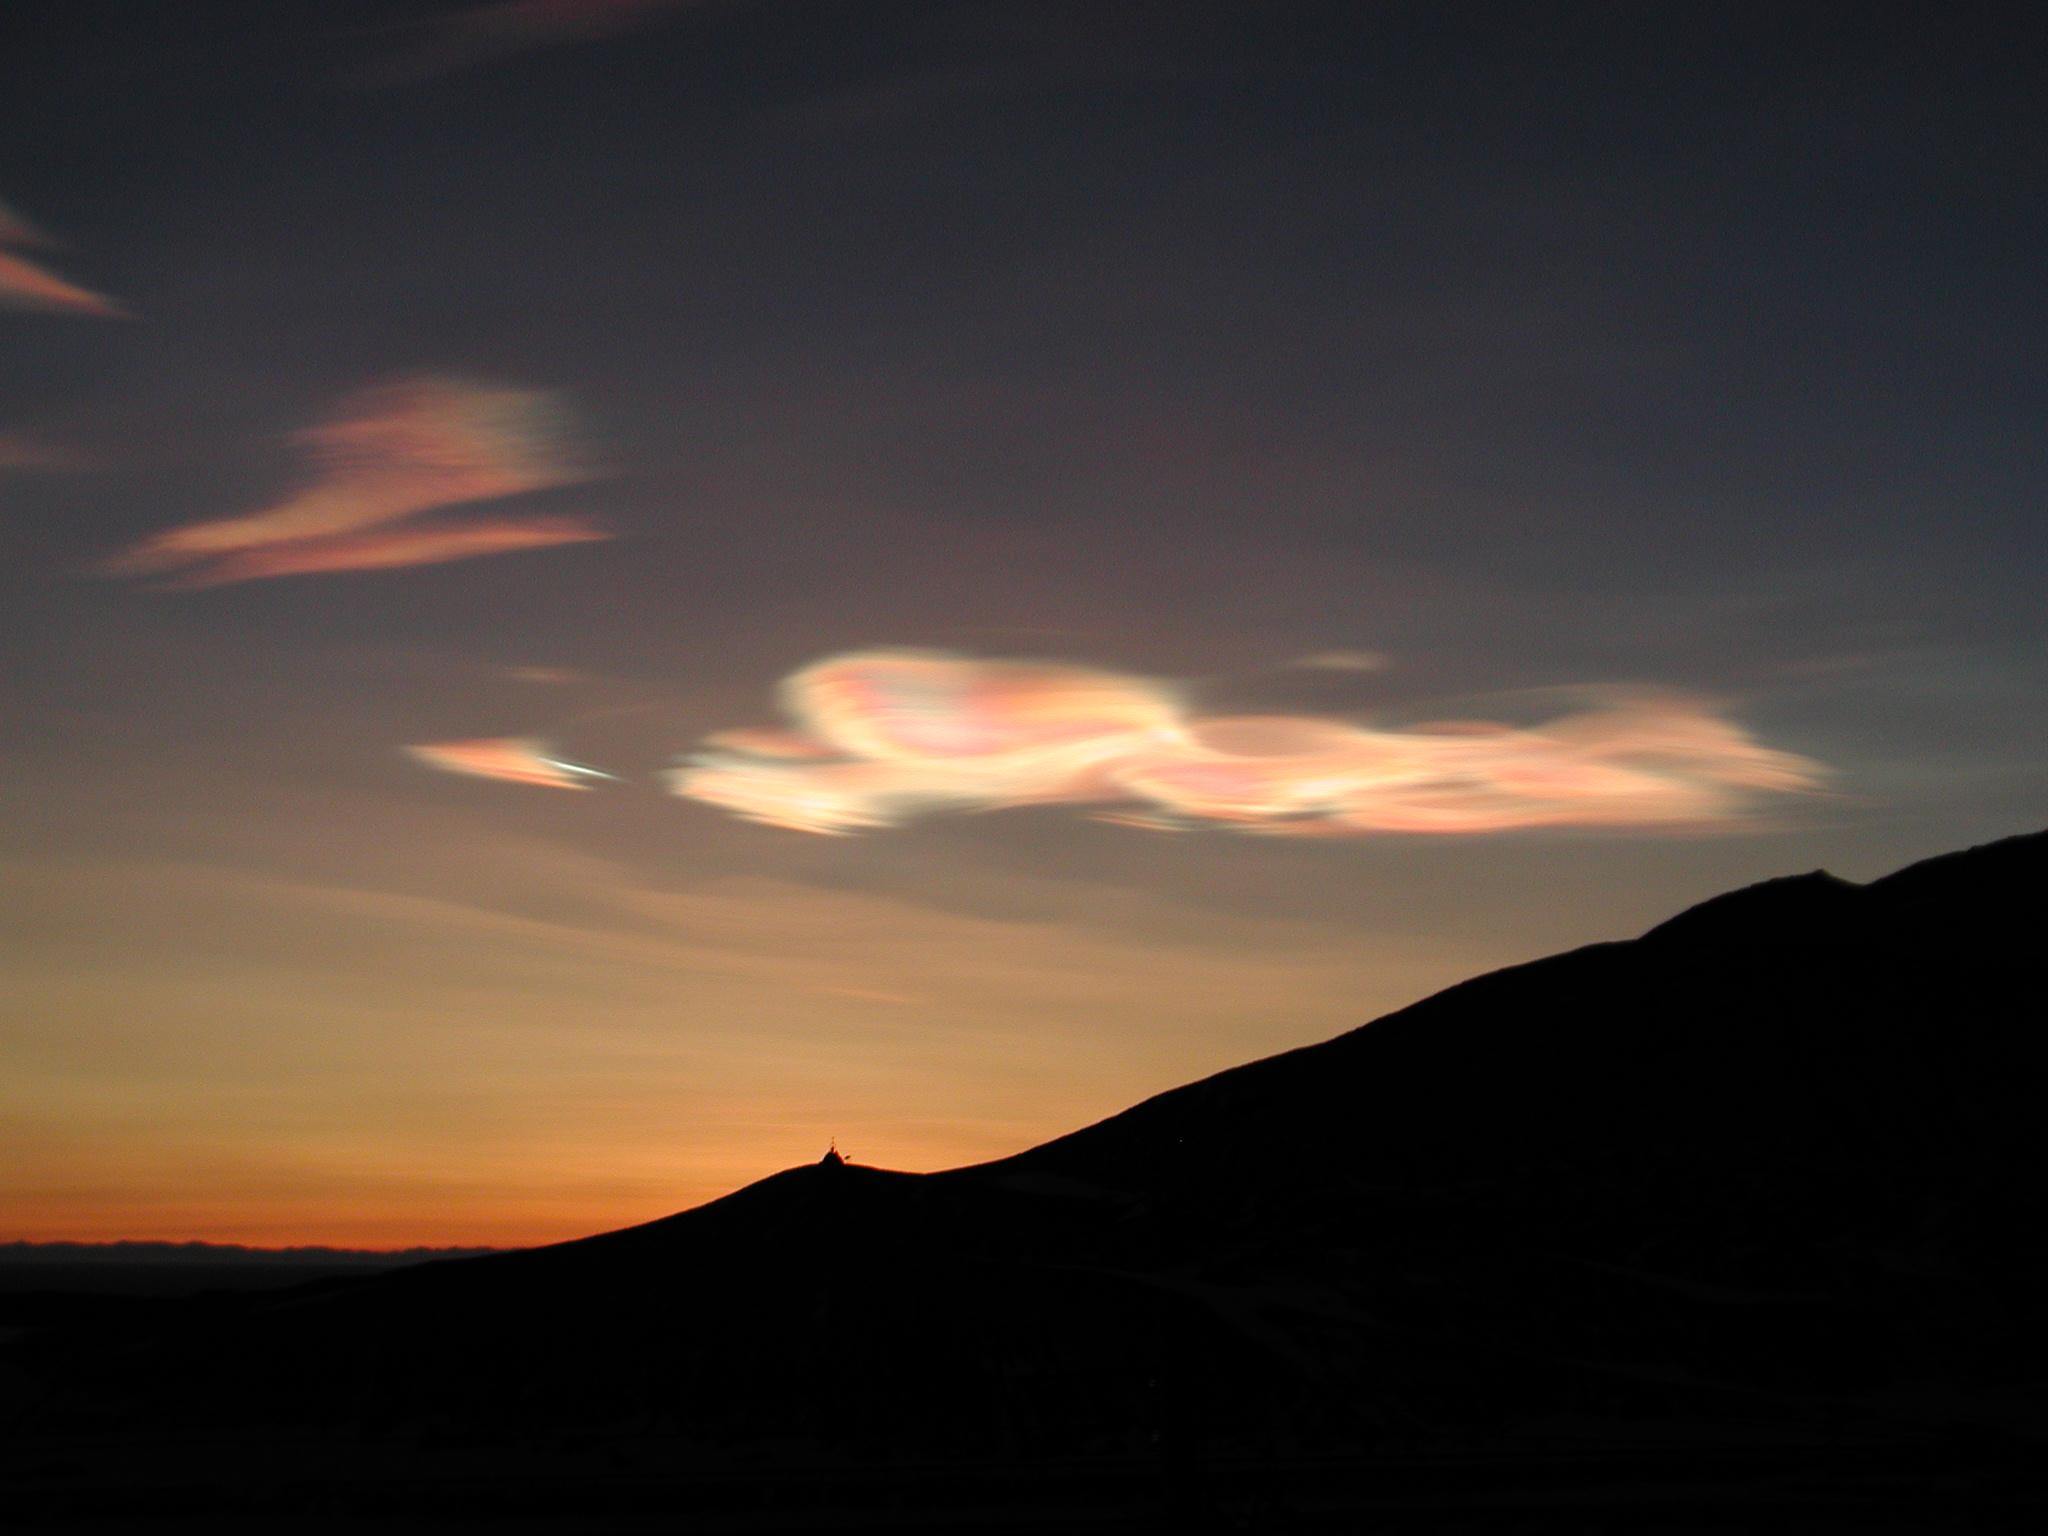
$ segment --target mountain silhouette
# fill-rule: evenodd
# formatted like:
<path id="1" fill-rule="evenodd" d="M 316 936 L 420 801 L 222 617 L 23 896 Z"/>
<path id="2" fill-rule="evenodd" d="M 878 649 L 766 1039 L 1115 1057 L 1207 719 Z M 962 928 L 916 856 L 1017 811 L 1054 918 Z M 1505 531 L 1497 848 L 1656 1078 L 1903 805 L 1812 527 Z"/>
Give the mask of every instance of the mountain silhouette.
<path id="1" fill-rule="evenodd" d="M 2048 1149 L 2034 1039 L 2040 1018 L 2037 935 L 2048 833 L 1932 859 L 1863 886 L 1820 873 L 1773 880 L 1704 902 L 1630 942 L 1602 943 L 1474 979 L 1335 1039 L 1227 1071 L 1005 1160 L 923 1176 L 823 1160 L 650 1224 L 544 1248 L 416 1266 L 103 1329 L 32 1335 L 18 1357 L 52 1389 L 35 1412 L 46 1425 L 296 1422 L 376 1435 L 605 1426 L 711 1445 L 923 1458 L 1366 1456 L 1424 1443 L 1509 1446 L 1577 1432 L 1698 1443 L 2028 1444 L 2048 1432 L 2048 1343 L 2038 1246 Z"/>

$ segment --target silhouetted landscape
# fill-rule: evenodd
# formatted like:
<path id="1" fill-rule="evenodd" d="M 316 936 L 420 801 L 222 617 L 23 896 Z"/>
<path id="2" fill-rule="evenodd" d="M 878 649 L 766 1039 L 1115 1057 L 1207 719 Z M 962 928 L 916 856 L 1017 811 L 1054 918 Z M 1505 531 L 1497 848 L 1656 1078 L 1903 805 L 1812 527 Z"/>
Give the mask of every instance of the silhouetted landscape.
<path id="1" fill-rule="evenodd" d="M 310 1246 L 263 1250 L 235 1244 L 144 1242 L 105 1243 L 0 1243 L 0 1297 L 37 1292 L 175 1298 L 217 1289 L 255 1290 L 338 1276 L 359 1276 L 416 1263 L 480 1256 L 499 1251 L 491 1248 L 422 1248 L 385 1252 Z"/>
<path id="2" fill-rule="evenodd" d="M 823 1160 L 650 1224 L 541 1248 L 173 1299 L 10 1294 L 8 1505 L 37 1529 L 664 1531 L 1962 1531 L 2038 1529 L 2048 1504 L 2038 1465 L 2048 1426 L 2048 1343 L 2038 1242 L 2047 1138 L 2032 1047 L 2039 1020 L 2037 935 L 2048 833 L 1929 860 L 1862 887 L 1816 872 L 1711 899 L 1630 942 L 1599 944 L 1474 979 L 1336 1039 L 1218 1074 L 1010 1159 L 923 1176 Z"/>

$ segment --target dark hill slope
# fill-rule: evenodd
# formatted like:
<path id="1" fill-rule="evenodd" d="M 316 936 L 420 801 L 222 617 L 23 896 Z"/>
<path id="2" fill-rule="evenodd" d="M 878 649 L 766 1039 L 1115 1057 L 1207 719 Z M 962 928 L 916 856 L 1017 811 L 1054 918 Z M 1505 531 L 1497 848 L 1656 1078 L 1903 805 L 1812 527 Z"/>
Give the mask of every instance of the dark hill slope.
<path id="1" fill-rule="evenodd" d="M 1861 888 L 1820 874 L 1768 882 L 1697 906 L 1633 942 L 1599 945 L 1476 979 L 1337 1039 L 1220 1074 L 1008 1160 L 924 1177 L 829 1163 L 782 1173 L 705 1207 L 628 1230 L 528 1252 L 423 1266 L 319 1294 L 289 1295 L 109 1349 L 57 1335 L 29 1342 L 30 1360 L 61 1384 L 50 1423 L 107 1414 L 337 1420 L 376 1426 L 643 1422 L 726 1443 L 790 1436 L 927 1452 L 1115 1452 L 1160 1442 L 1298 1453 L 1454 1430 L 1501 1434 L 1562 1416 L 1661 1419 L 1687 1433 L 2036 1434 L 2048 1428 L 2038 1235 L 2048 1157 L 2032 1038 L 2041 1021 L 2035 947 L 2048 838 L 2035 835 L 1933 860 Z"/>

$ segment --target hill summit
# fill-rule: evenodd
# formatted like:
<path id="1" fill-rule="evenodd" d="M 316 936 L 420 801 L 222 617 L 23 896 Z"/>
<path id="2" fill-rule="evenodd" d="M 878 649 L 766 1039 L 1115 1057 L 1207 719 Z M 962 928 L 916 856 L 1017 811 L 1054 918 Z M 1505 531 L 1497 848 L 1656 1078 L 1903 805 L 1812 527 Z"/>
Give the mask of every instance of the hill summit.
<path id="1" fill-rule="evenodd" d="M 1350 1454 L 1441 1435 L 1508 1441 L 1568 1422 L 1664 1426 L 1672 1435 L 2036 1436 L 2048 1428 L 2048 1349 L 2039 1248 L 2048 1122 L 2039 1112 L 2037 931 L 2048 853 L 2048 833 L 1933 859 L 1861 887 L 1817 872 L 1710 899 L 1630 942 L 1599 944 L 1474 979 L 1335 1039 L 1218 1074 L 1010 1159 L 923 1176 L 823 1160 L 666 1219 L 553 1247 L 436 1263 L 272 1297 L 81 1354 L 27 1346 L 59 1390 L 43 1413 L 88 1421 L 99 1407 L 198 1420 L 340 1422 L 386 1434 L 416 1425 L 637 1425 L 714 1445 L 790 1443 L 931 1457 L 1119 1455 L 1162 1445 L 1278 1456 Z"/>

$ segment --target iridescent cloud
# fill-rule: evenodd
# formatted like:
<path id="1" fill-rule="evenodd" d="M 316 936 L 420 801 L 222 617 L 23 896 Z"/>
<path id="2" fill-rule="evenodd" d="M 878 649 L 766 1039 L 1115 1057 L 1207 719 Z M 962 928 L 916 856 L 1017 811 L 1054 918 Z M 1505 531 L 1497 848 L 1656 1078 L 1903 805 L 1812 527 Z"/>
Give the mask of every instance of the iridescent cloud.
<path id="1" fill-rule="evenodd" d="M 1388 670 L 1393 664 L 1390 658 L 1378 652 L 1351 650 L 1330 650 L 1302 656 L 1286 664 L 1289 668 L 1307 670 L 1370 672 Z"/>
<path id="2" fill-rule="evenodd" d="M 1591 705 L 1530 728 L 1483 721 L 1449 721 L 1390 730 L 1299 716 L 1200 717 L 1187 713 L 1172 687 L 1153 680 L 1052 663 L 980 660 L 937 653 L 875 651 L 830 658 L 792 675 L 781 691 L 796 732 L 722 732 L 668 778 L 673 791 L 766 824 L 836 835 L 899 824 L 921 814 L 1060 802 L 1105 805 L 1108 820 L 1164 828 L 1217 827 L 1271 835 L 1354 835 L 1377 832 L 1482 832 L 1541 826 L 1735 826 L 1758 797 L 1817 789 L 1826 771 L 1818 763 L 1761 745 L 1704 701 L 1651 690 L 1581 691 Z"/>
<path id="3" fill-rule="evenodd" d="M 65 313 L 104 318 L 123 318 L 126 312 L 112 299 L 78 286 L 35 263 L 13 253 L 16 248 L 49 246 L 54 243 L 18 214 L 0 204 L 0 306 L 25 310 Z"/>
<path id="4" fill-rule="evenodd" d="M 550 744 L 540 737 L 526 736 L 476 739 L 436 744 L 409 746 L 403 750 L 418 761 L 444 771 L 545 787 L 589 789 L 593 780 L 607 779 L 611 776 L 555 757 Z"/>
<path id="5" fill-rule="evenodd" d="M 477 519 L 286 542 L 242 550 L 175 576 L 159 585 L 168 590 L 193 590 L 251 580 L 297 575 L 400 568 L 463 560 L 486 555 L 608 539 L 614 535 L 577 517 L 531 516 L 520 518 Z"/>
<path id="6" fill-rule="evenodd" d="M 278 575 L 426 564 L 509 550 L 609 537 L 585 522 L 556 516 L 386 527 L 443 507 L 496 499 L 593 478 L 595 473 L 572 451 L 572 421 L 556 395 L 457 378 L 430 376 L 364 390 L 345 401 L 329 419 L 297 435 L 319 465 L 313 482 L 262 512 L 168 529 L 99 563 L 95 575 L 130 576 L 185 569 L 173 586 L 201 587 Z"/>

